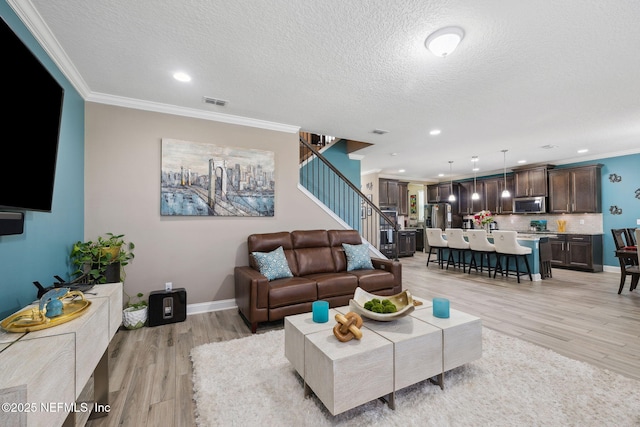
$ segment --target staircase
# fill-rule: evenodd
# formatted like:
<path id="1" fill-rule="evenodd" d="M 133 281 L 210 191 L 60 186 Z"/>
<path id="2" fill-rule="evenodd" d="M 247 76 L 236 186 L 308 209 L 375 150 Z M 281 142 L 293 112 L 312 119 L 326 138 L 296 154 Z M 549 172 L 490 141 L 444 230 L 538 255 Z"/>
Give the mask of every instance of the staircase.
<path id="1" fill-rule="evenodd" d="M 320 152 L 322 147 L 342 141 L 331 137 L 318 136 L 310 138 L 308 133 L 300 133 L 300 183 L 317 201 L 325 206 L 344 222 L 346 228 L 358 230 L 363 241 L 370 243 L 377 254 L 398 260 L 398 251 L 397 238 L 398 226 L 388 217 L 370 200 L 324 156 Z M 362 148 L 368 144 L 355 141 L 344 141 L 347 145 L 347 151 Z"/>

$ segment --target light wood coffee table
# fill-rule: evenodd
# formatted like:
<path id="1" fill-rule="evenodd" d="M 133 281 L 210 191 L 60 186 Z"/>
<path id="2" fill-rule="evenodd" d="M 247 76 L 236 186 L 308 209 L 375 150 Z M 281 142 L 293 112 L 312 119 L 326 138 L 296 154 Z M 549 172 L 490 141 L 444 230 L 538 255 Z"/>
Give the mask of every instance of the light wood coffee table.
<path id="1" fill-rule="evenodd" d="M 390 322 L 380 322 L 363 318 L 362 339 L 344 343 L 337 340 L 332 332 L 336 313 L 345 314 L 350 311 L 348 306 L 331 309 L 328 323 L 313 323 L 311 312 L 285 317 L 285 355 L 304 381 L 304 392 L 307 397 L 313 391 L 333 416 L 378 398 L 385 400 L 391 408 L 395 408 L 395 391 L 427 379 L 436 378 L 439 385 L 444 388 L 444 372 L 482 357 L 481 319 L 453 309 L 449 319 L 439 319 L 432 316 L 431 302 L 425 301 L 423 305 L 418 307 L 409 316 Z"/>

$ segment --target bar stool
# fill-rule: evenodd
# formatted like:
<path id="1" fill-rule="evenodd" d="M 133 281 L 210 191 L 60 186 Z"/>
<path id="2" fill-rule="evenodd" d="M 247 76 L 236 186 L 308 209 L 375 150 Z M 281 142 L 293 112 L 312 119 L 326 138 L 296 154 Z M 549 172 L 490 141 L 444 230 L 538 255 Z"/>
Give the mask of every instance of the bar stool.
<path id="1" fill-rule="evenodd" d="M 480 273 L 482 273 L 484 268 L 484 259 L 486 254 L 488 274 L 491 278 L 491 273 L 490 254 L 495 253 L 496 252 L 495 245 L 488 241 L 486 230 L 471 230 L 467 232 L 468 235 L 471 253 L 471 259 L 469 265 L 469 274 L 471 273 L 471 269 L 474 268 L 477 273 L 478 270 L 475 255 L 476 253 L 480 254 Z"/>
<path id="2" fill-rule="evenodd" d="M 532 249 L 521 245 L 517 241 L 517 231 L 494 231 L 493 234 L 497 260 L 496 267 L 494 271 L 494 279 L 499 269 L 502 275 L 506 274 L 508 279 L 509 273 L 509 262 L 512 257 L 515 262 L 515 273 L 518 283 L 520 283 L 520 275 L 528 274 L 531 282 L 532 280 L 532 276 L 527 256 L 532 253 Z M 527 271 L 527 273 L 521 273 L 519 270 L 518 258 L 524 258 Z M 501 257 L 505 256 L 505 267 L 502 266 Z"/>
<path id="3" fill-rule="evenodd" d="M 444 268 L 443 250 L 448 248 L 448 242 L 442 236 L 442 229 L 438 228 L 426 228 L 427 241 L 429 246 L 429 251 L 427 261 L 427 266 L 428 268 L 431 257 L 432 251 L 435 249 L 437 252 L 438 258 L 438 262 L 441 269 Z"/>
<path id="4" fill-rule="evenodd" d="M 541 279 L 552 278 L 552 266 L 551 262 L 552 258 L 552 249 L 551 244 L 548 237 L 541 237 L 539 243 L 540 266 L 541 274 Z"/>
<path id="5" fill-rule="evenodd" d="M 460 228 L 447 228 L 445 231 L 449 250 L 449 254 L 447 262 L 447 270 L 451 261 L 455 266 L 460 267 L 461 264 L 465 273 L 467 264 L 466 259 L 466 254 L 470 248 L 469 242 L 466 241 L 463 236 L 463 230 Z M 453 251 L 457 252 L 457 263 L 455 262 Z"/>

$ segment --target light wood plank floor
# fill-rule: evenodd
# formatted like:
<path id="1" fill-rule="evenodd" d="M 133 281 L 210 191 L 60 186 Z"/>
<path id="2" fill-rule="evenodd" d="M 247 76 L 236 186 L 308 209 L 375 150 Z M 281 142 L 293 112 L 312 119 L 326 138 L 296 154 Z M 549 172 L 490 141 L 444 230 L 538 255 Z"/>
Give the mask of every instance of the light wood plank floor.
<path id="1" fill-rule="evenodd" d="M 554 269 L 553 278 L 537 282 L 522 281 L 519 285 L 514 277 L 490 279 L 486 274 L 466 274 L 457 269 L 441 270 L 435 262 L 426 267 L 426 254 L 418 253 L 414 257 L 402 258 L 404 288 L 423 298 L 444 297 L 450 299 L 451 307 L 481 317 L 484 326 L 554 350 L 561 354 L 640 380 L 640 291 L 629 292 L 629 279 L 622 294 L 618 296 L 619 273 L 588 273 Z M 189 355 L 192 348 L 205 343 L 228 340 L 251 335 L 235 309 L 216 312 L 189 316 L 185 322 L 131 331 L 119 330 L 110 345 L 110 394 L 111 412 L 108 417 L 89 421 L 86 426 L 194 426 L 194 406 L 192 400 L 192 369 Z M 283 328 L 281 321 L 259 327 L 258 333 Z"/>

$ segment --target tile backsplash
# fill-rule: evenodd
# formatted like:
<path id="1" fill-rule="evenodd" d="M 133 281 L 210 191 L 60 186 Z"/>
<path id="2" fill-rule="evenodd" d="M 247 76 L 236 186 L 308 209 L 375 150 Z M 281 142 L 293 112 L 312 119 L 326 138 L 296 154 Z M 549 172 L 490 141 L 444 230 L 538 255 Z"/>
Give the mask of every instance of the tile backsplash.
<path id="1" fill-rule="evenodd" d="M 499 215 L 495 217 L 499 229 L 504 230 L 529 231 L 530 223 L 531 220 L 547 220 L 547 229 L 550 231 L 557 231 L 558 227 L 557 220 L 566 220 L 566 225 L 565 232 L 583 234 L 596 234 L 603 233 L 603 216 L 600 212 L 599 214 L 546 214 L 524 215 L 519 214 Z"/>

